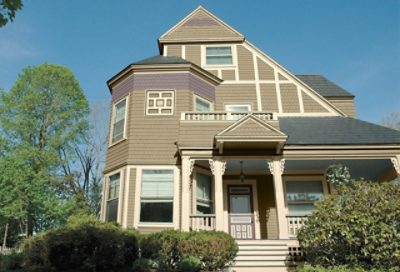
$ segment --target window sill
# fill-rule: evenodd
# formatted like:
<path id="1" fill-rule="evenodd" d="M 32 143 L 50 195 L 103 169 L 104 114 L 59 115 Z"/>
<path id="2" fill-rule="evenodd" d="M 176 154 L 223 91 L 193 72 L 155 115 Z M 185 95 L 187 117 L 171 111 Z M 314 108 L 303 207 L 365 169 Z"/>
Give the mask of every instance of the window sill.
<path id="1" fill-rule="evenodd" d="M 118 144 L 127 140 L 127 138 L 125 137 L 113 143 L 109 144 L 108 148 L 110 148 Z"/>
<path id="2" fill-rule="evenodd" d="M 174 228 L 175 227 L 174 223 L 156 223 L 146 222 L 142 222 L 144 223 L 140 223 L 139 222 L 138 227 L 170 227 Z"/>
<path id="3" fill-rule="evenodd" d="M 207 70 L 208 69 L 212 70 L 213 69 L 225 69 L 223 68 L 235 69 L 236 67 L 236 65 L 231 64 L 233 65 L 221 64 L 222 65 L 217 64 L 211 65 L 209 64 L 202 67 L 202 68 Z"/>

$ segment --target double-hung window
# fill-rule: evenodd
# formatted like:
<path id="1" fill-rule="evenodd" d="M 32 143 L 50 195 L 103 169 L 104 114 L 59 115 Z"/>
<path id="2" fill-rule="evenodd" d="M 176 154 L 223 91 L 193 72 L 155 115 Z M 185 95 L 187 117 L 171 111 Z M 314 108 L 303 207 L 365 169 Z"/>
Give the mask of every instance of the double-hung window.
<path id="1" fill-rule="evenodd" d="M 232 51 L 230 46 L 225 46 L 227 47 L 207 47 L 206 50 L 206 65 L 231 65 L 233 64 L 232 55 Z"/>
<path id="2" fill-rule="evenodd" d="M 142 171 L 141 201 L 140 222 L 159 223 L 172 223 L 173 219 L 173 202 L 174 180 L 174 170 L 169 170 L 147 169 Z"/>
<path id="3" fill-rule="evenodd" d="M 147 91 L 146 114 L 149 115 L 173 115 L 174 113 L 174 91 Z"/>
<path id="4" fill-rule="evenodd" d="M 212 214 L 213 210 L 212 206 L 213 206 L 212 200 L 211 189 L 212 180 L 211 176 L 200 173 L 197 173 L 196 176 L 197 190 L 196 194 L 197 198 L 196 202 L 197 210 L 197 214 Z"/>
<path id="5" fill-rule="evenodd" d="M 114 143 L 120 140 L 124 137 L 125 124 L 126 106 L 126 99 L 123 99 L 123 100 L 114 105 L 113 112 L 114 110 L 113 116 L 112 133 L 112 137 L 111 142 Z"/>
<path id="6" fill-rule="evenodd" d="M 318 200 L 322 198 L 324 194 L 322 181 L 315 180 L 313 181 L 286 181 L 286 185 L 287 199 L 289 215 L 292 216 L 304 216 L 308 215 L 312 213 L 314 209 L 314 203 Z"/>
<path id="7" fill-rule="evenodd" d="M 196 96 L 195 99 L 195 111 L 198 112 L 210 112 L 211 110 L 211 102 L 210 102 L 206 100 Z"/>
<path id="8" fill-rule="evenodd" d="M 106 221 L 110 222 L 113 221 L 117 221 L 118 207 L 119 198 L 120 180 L 120 172 L 109 177 L 108 184 L 107 198 L 106 217 Z"/>

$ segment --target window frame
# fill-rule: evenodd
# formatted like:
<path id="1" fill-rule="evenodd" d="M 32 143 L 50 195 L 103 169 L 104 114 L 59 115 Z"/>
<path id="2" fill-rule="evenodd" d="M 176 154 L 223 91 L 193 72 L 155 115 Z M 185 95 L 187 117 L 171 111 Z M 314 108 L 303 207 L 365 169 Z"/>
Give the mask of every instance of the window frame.
<path id="1" fill-rule="evenodd" d="M 202 56 L 201 61 L 202 67 L 209 68 L 234 68 L 237 66 L 236 53 L 236 46 L 233 44 L 217 44 L 213 45 L 202 45 L 201 50 Z M 208 64 L 207 61 L 207 48 L 220 48 L 227 47 L 231 48 L 231 53 L 232 63 L 230 64 Z"/>
<path id="2" fill-rule="evenodd" d="M 195 179 L 193 191 L 193 202 L 194 202 L 193 209 L 192 213 L 196 215 L 200 215 L 202 214 L 198 212 L 197 208 L 199 200 L 204 201 L 203 203 L 209 204 L 212 212 L 212 213 L 209 214 L 215 214 L 214 197 L 214 181 L 213 176 L 210 172 L 198 170 L 196 170 L 195 173 Z M 197 192 L 199 177 L 198 179 L 198 174 L 208 176 L 210 179 L 210 199 L 200 198 L 198 197 Z"/>
<path id="3" fill-rule="evenodd" d="M 197 112 L 201 112 L 202 111 L 197 111 L 196 107 L 197 103 L 197 99 L 207 103 L 210 105 L 209 110 L 210 108 L 209 112 L 212 112 L 214 109 L 214 103 L 200 96 L 196 95 L 194 95 L 193 102 L 193 111 Z"/>
<path id="4" fill-rule="evenodd" d="M 111 173 L 106 176 L 105 197 L 106 195 L 105 202 L 104 221 L 109 222 L 113 222 L 115 221 L 108 221 L 108 217 L 109 203 L 113 201 L 117 201 L 117 205 L 116 218 L 115 222 L 119 222 L 118 221 L 120 212 L 121 202 L 121 194 L 122 192 L 121 187 L 121 183 L 123 176 L 122 172 L 119 170 Z M 112 198 L 110 198 L 110 193 L 111 177 L 116 175 L 119 175 L 118 182 L 118 193 Z"/>
<path id="5" fill-rule="evenodd" d="M 145 116 L 173 116 L 175 115 L 176 97 L 175 92 L 176 94 L 176 90 L 170 89 L 150 89 L 145 91 Z M 163 98 L 162 95 L 163 92 L 172 94 L 172 100 L 171 98 L 172 103 L 171 107 L 163 106 L 161 107 L 149 106 L 150 102 L 149 104 L 150 99 L 149 94 L 154 93 L 158 93 L 161 95 L 157 98 L 152 98 L 154 101 L 158 99 L 163 99 L 165 103 L 165 101 L 169 98 Z M 162 108 L 163 109 L 171 109 L 171 113 L 161 113 Z M 149 109 L 150 111 L 152 109 L 158 109 L 158 113 L 149 113 Z M 157 103 L 156 101 L 155 104 Z"/>
<path id="6" fill-rule="evenodd" d="M 127 139 L 127 121 L 129 102 L 129 96 L 125 96 L 124 98 L 120 99 L 113 103 L 111 118 L 111 123 L 109 139 L 109 146 L 115 145 L 116 144 Z M 116 111 L 117 105 L 124 101 L 125 99 L 125 107 L 124 120 L 124 124 L 122 136 L 121 138 L 115 141 L 113 141 L 114 127 L 116 115 Z"/>
<path id="7" fill-rule="evenodd" d="M 252 107 L 251 104 L 225 104 L 224 107 L 225 111 L 228 112 L 235 112 L 235 113 L 238 111 L 233 111 L 228 109 L 228 108 L 233 106 L 238 107 L 246 107 L 248 108 L 248 112 L 246 113 L 250 113 L 252 111 Z"/>

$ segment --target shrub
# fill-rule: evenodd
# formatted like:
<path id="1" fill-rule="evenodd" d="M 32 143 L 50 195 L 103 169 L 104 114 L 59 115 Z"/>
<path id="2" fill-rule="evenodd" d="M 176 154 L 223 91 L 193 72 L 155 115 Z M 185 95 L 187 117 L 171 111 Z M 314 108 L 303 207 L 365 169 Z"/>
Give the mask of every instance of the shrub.
<path id="1" fill-rule="evenodd" d="M 177 267 L 178 271 L 185 272 L 197 272 L 201 271 L 202 265 L 202 263 L 200 259 L 196 257 L 192 256 L 190 256 L 181 260 L 177 265 Z"/>
<path id="2" fill-rule="evenodd" d="M 228 233 L 217 231 L 201 231 L 197 232 L 193 232 L 189 233 L 186 239 L 180 240 L 178 248 L 179 248 L 179 255 L 183 258 L 194 256 L 201 260 L 204 266 L 204 270 L 209 271 L 220 270 L 230 265 L 234 260 L 238 251 L 238 247 L 234 239 Z"/>
<path id="3" fill-rule="evenodd" d="M 133 266 L 132 268 L 134 272 L 150 272 L 152 268 L 157 268 L 158 266 L 155 262 L 149 259 L 139 258 L 141 259 L 137 259 L 133 264 Z"/>
<path id="4" fill-rule="evenodd" d="M 385 183 L 372 183 L 364 181 L 354 181 L 347 185 L 339 186 L 334 194 L 328 196 L 316 204 L 316 211 L 311 215 L 303 228 L 299 231 L 298 238 L 301 246 L 305 253 L 306 261 L 312 265 L 320 265 L 324 267 L 343 265 L 353 265 L 368 269 L 374 268 L 387 270 L 394 269 L 400 270 L 400 217 L 400 185 Z"/>
<path id="5" fill-rule="evenodd" d="M 305 265 L 306 266 L 301 267 L 297 267 L 295 271 L 298 272 L 366 272 L 367 270 L 364 270 L 363 268 L 351 266 L 339 266 L 324 268 L 326 267 Z M 373 269 L 372 270 L 368 270 L 370 272 L 382 272 L 385 270 Z"/>
<path id="6" fill-rule="evenodd" d="M 0 271 L 3 271 L 14 270 L 22 268 L 22 266 L 24 259 L 24 254 L 20 252 L 14 251 L 12 251 L 8 253 L 3 255 L 4 254 L 0 254 Z"/>
<path id="7" fill-rule="evenodd" d="M 25 245 L 24 251 L 27 255 L 27 265 L 48 266 L 58 271 L 119 271 L 127 269 L 137 259 L 138 253 L 138 249 L 137 234 L 132 231 L 122 229 L 112 224 L 100 222 L 90 217 L 81 219 L 76 218 L 69 222 L 66 226 L 56 230 L 51 231 L 29 240 Z"/>

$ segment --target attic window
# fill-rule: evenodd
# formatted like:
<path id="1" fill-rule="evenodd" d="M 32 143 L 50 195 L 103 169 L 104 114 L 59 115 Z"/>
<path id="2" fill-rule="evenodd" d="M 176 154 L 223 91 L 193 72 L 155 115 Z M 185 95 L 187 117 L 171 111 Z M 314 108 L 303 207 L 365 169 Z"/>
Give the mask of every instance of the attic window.
<path id="1" fill-rule="evenodd" d="M 209 65 L 231 65 L 233 64 L 231 46 L 226 46 L 228 47 L 207 47 L 206 50 L 206 64 Z"/>

